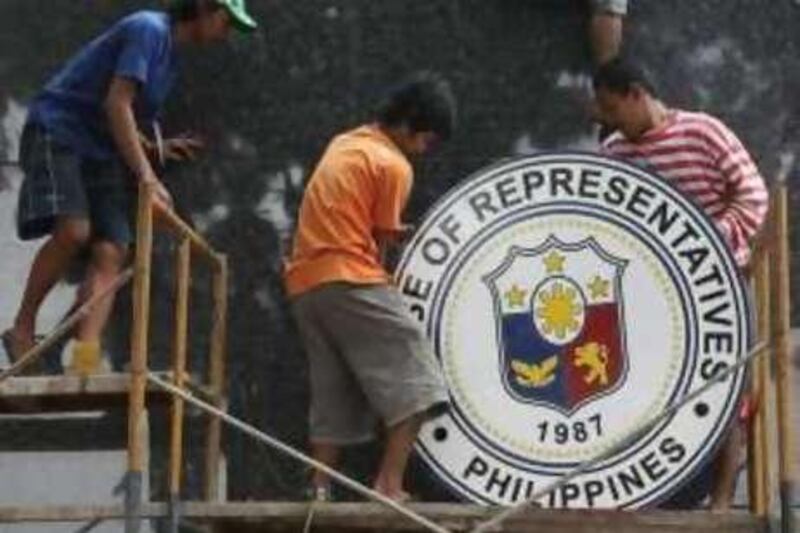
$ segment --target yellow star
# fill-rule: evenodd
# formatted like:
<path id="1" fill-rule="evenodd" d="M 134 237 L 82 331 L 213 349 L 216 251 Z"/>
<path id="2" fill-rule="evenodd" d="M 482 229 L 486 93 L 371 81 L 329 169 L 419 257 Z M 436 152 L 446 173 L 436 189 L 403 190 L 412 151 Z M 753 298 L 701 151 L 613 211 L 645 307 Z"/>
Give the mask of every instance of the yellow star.
<path id="1" fill-rule="evenodd" d="M 509 307 L 513 308 L 518 307 L 523 307 L 525 304 L 525 299 L 527 292 L 514 284 L 505 294 L 506 299 Z"/>
<path id="2" fill-rule="evenodd" d="M 591 295 L 591 299 L 596 300 L 610 296 L 609 295 L 610 285 L 610 281 L 602 278 L 597 274 L 592 281 L 588 285 Z"/>
<path id="3" fill-rule="evenodd" d="M 564 265 L 566 257 L 560 254 L 555 250 L 543 259 L 548 274 L 557 273 L 562 273 L 564 269 Z"/>

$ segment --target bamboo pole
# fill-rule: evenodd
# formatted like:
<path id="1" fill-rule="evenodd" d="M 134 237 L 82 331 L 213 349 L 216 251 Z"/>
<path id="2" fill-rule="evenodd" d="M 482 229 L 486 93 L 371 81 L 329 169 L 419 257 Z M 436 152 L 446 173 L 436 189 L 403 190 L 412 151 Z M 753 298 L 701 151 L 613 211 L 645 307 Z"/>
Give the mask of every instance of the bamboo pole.
<path id="1" fill-rule="evenodd" d="M 750 509 L 756 516 L 765 517 L 767 513 L 770 499 L 768 470 L 769 466 L 768 429 L 766 418 L 767 400 L 770 396 L 769 392 L 768 357 L 755 359 L 752 375 L 752 388 L 753 398 L 758 407 L 754 414 L 748 441 L 748 469 Z M 756 308 L 756 335 L 759 343 L 768 343 L 770 328 L 770 297 L 769 278 L 770 256 L 767 250 L 761 250 L 754 265 L 753 280 Z"/>
<path id="2" fill-rule="evenodd" d="M 213 405 L 226 411 L 225 374 L 226 344 L 227 330 L 227 303 L 228 265 L 226 256 L 218 255 L 219 268 L 214 272 L 212 285 L 213 311 L 213 320 L 211 338 L 209 378 L 210 389 L 214 395 Z M 205 462 L 204 496 L 207 501 L 212 501 L 217 499 L 219 495 L 219 467 L 221 447 L 222 427 L 222 420 L 216 416 L 208 419 Z"/>
<path id="3" fill-rule="evenodd" d="M 148 341 L 153 230 L 153 185 L 143 183 L 139 186 L 136 239 L 136 253 L 134 267 L 133 307 L 131 340 L 131 382 L 129 396 L 128 425 L 128 467 L 126 493 L 126 533 L 138 533 L 141 525 L 142 483 L 147 443 L 143 440 L 147 435 L 146 426 L 145 398 L 147 383 L 148 361 Z"/>
<path id="4" fill-rule="evenodd" d="M 167 228 L 178 234 L 182 238 L 189 239 L 194 250 L 198 252 L 213 263 L 214 267 L 218 269 L 220 255 L 216 253 L 209 243 L 176 214 L 170 210 L 160 210 L 155 214 L 158 221 L 165 223 Z"/>
<path id="5" fill-rule="evenodd" d="M 179 245 L 176 256 L 176 286 L 173 349 L 173 382 L 176 387 L 183 388 L 186 379 L 185 375 L 187 347 L 190 280 L 191 258 L 191 241 L 185 237 Z M 170 442 L 169 487 L 170 502 L 176 505 L 180 500 L 182 477 L 183 447 L 184 405 L 183 399 L 173 395 L 172 402 Z"/>
<path id="6" fill-rule="evenodd" d="M 777 532 L 780 528 L 781 514 L 780 483 L 779 431 L 778 422 L 774 342 L 775 312 L 776 297 L 773 276 L 773 265 L 776 259 L 774 252 L 776 240 L 776 195 L 773 190 L 770 197 L 769 215 L 763 231 L 764 238 L 760 240 L 764 253 L 768 255 L 768 265 L 764 267 L 767 275 L 765 282 L 767 293 L 764 325 L 769 345 L 769 350 L 761 367 L 764 374 L 765 387 L 762 393 L 763 399 L 762 414 L 764 438 L 765 439 L 763 452 L 766 469 L 764 473 L 765 477 L 767 516 L 768 530 Z"/>
<path id="7" fill-rule="evenodd" d="M 775 259 L 772 264 L 774 268 L 775 321 L 774 326 L 777 408 L 779 435 L 779 451 L 780 491 L 782 522 L 782 532 L 787 533 L 794 531 L 793 525 L 794 519 L 792 504 L 794 483 L 793 462 L 793 429 L 791 421 L 792 397 L 792 380 L 790 304 L 788 204 L 788 196 L 786 184 L 782 180 L 777 187 L 775 205 L 775 245 L 774 249 Z"/>

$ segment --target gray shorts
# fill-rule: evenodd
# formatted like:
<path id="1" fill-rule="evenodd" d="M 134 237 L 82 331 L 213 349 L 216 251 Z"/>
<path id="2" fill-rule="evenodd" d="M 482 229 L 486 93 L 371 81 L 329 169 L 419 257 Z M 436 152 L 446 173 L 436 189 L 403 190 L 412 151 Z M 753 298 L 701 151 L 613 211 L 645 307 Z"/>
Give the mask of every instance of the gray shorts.
<path id="1" fill-rule="evenodd" d="M 20 162 L 25 176 L 20 190 L 17 213 L 17 231 L 21 240 L 37 239 L 51 233 L 59 217 L 70 216 L 87 219 L 90 223 L 92 239 L 126 245 L 132 241 L 131 216 L 134 200 L 133 181 L 128 177 L 122 164 L 118 159 L 98 160 L 85 157 L 75 152 L 71 147 L 58 143 L 47 130 L 37 124 L 27 123 L 22 136 L 20 151 Z"/>
<path id="2" fill-rule="evenodd" d="M 309 361 L 311 387 L 310 418 L 310 436 L 313 441 L 335 444 L 352 444 L 369 441 L 375 437 L 379 422 L 390 427 L 414 415 L 424 413 L 432 416 L 447 407 L 448 398 L 441 371 L 422 332 L 407 314 L 397 290 L 389 285 L 362 286 L 343 283 L 331 283 L 312 290 L 293 299 L 292 308 Z"/>
<path id="3" fill-rule="evenodd" d="M 628 10 L 628 0 L 591 0 L 591 4 L 594 11 L 598 12 L 603 12 L 623 16 L 627 14 Z"/>

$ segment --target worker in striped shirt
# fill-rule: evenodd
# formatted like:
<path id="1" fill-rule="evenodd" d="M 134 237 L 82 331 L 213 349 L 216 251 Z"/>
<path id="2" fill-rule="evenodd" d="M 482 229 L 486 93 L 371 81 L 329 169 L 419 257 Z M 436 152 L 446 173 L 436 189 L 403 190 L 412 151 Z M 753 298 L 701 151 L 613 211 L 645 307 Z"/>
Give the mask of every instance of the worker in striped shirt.
<path id="1" fill-rule="evenodd" d="M 735 134 L 719 120 L 707 114 L 669 108 L 658 98 L 653 86 L 640 68 L 618 57 L 602 65 L 595 73 L 594 84 L 596 104 L 604 122 L 617 130 L 604 141 L 602 149 L 606 154 L 628 160 L 653 172 L 672 184 L 687 197 L 695 202 L 715 223 L 728 245 L 739 267 L 746 271 L 750 258 L 752 241 L 763 225 L 768 206 L 768 192 L 763 179 L 749 154 Z M 732 502 L 745 434 L 740 424 L 734 424 L 725 445 L 709 470 L 691 485 L 695 505 L 710 493 L 712 510 L 726 510 Z"/>

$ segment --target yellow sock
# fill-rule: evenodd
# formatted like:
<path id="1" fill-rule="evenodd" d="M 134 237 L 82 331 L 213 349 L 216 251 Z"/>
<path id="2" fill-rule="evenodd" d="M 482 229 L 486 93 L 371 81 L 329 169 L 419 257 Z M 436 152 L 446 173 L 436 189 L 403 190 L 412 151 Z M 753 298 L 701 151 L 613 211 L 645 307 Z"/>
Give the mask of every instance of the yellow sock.
<path id="1" fill-rule="evenodd" d="M 82 376 L 86 376 L 100 372 L 101 362 L 101 350 L 100 343 L 96 341 L 92 342 L 88 342 L 74 341 L 72 353 L 72 358 L 68 370 L 70 374 L 74 374 Z"/>

